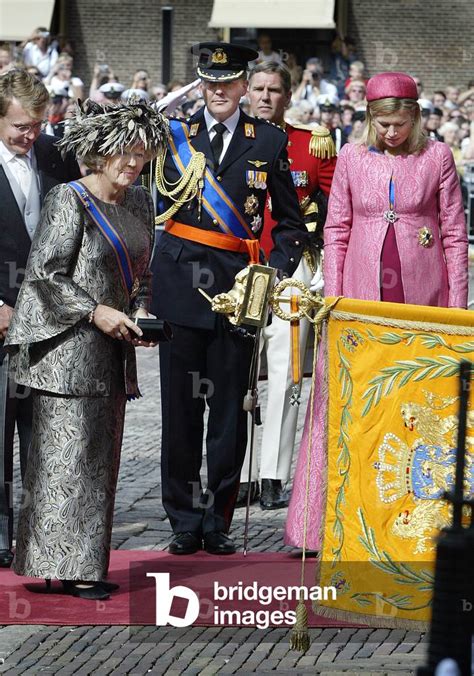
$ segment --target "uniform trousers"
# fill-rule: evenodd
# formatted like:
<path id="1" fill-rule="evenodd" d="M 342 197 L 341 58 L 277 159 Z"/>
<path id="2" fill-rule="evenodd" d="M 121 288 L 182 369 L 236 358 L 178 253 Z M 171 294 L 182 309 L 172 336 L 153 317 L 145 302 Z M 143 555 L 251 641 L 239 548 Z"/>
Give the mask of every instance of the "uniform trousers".
<path id="1" fill-rule="evenodd" d="M 293 385 L 291 367 L 290 334 L 290 322 L 282 320 L 273 314 L 271 323 L 261 331 L 260 352 L 265 352 L 268 380 L 267 408 L 263 416 L 264 425 L 263 429 L 259 473 L 256 448 L 254 450 L 252 460 L 251 480 L 255 481 L 259 478 L 281 480 L 285 485 L 289 480 L 297 426 L 299 407 L 291 405 L 290 400 Z M 306 260 L 303 256 L 292 278 L 302 281 L 309 287 L 313 274 Z M 299 338 L 301 361 L 303 365 L 310 328 L 310 322 L 302 318 L 300 322 L 300 334 Z M 250 450 L 248 447 L 240 481 L 247 482 L 250 457 Z M 292 291 L 286 288 L 284 295 L 289 296 Z M 282 308 L 289 313 L 289 304 Z"/>
<path id="2" fill-rule="evenodd" d="M 160 346 L 160 363 L 162 410 L 162 452 L 161 459 L 163 504 L 175 534 L 189 531 L 201 534 L 217 531 L 228 532 L 231 522 L 239 486 L 241 468 L 244 458 L 247 439 L 247 414 L 243 409 L 243 400 L 248 388 L 248 380 L 254 337 L 244 337 L 240 331 L 235 332 L 225 318 L 217 317 L 214 330 L 191 328 L 172 324 L 173 340 Z M 206 403 L 209 409 L 206 438 L 207 488 L 203 490 L 200 474 L 203 454 L 204 418 Z"/>
<path id="3" fill-rule="evenodd" d="M 0 365 L 0 549 L 10 549 L 12 545 L 13 529 L 13 450 L 15 426 L 17 427 L 19 439 L 20 465 L 22 480 L 25 474 L 32 429 L 32 402 L 31 393 L 28 388 L 18 385 L 8 377 L 9 365 L 9 358 L 7 354 Z"/>

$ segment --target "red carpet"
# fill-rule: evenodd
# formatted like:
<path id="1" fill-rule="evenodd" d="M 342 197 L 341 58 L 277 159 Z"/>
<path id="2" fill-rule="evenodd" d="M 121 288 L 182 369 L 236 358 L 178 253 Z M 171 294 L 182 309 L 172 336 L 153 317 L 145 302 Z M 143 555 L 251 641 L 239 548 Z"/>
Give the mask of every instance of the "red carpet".
<path id="1" fill-rule="evenodd" d="M 299 586 L 301 561 L 292 555 L 279 553 L 249 553 L 246 558 L 241 553 L 225 557 L 212 556 L 202 552 L 189 556 L 180 557 L 161 552 L 116 550 L 112 552 L 109 581 L 119 583 L 121 588 L 106 601 L 94 602 L 63 595 L 60 582 L 53 582 L 53 594 L 35 593 L 24 587 L 42 589 L 46 586 L 43 580 L 19 577 L 9 569 L 0 569 L 0 624 L 91 625 L 162 625 L 187 626 L 189 618 L 195 626 L 292 626 L 291 614 L 296 607 L 295 592 L 287 589 Z M 314 615 L 308 600 L 309 625 L 313 627 L 355 626 Z M 315 561 L 310 559 L 306 564 L 306 586 L 314 587 Z M 154 578 L 146 573 L 164 573 L 170 575 Z M 168 590 L 182 585 L 189 590 Z M 278 598 L 268 599 L 271 591 Z M 162 613 L 162 618 L 157 618 L 156 609 Z M 231 592 L 234 598 L 227 598 Z"/>

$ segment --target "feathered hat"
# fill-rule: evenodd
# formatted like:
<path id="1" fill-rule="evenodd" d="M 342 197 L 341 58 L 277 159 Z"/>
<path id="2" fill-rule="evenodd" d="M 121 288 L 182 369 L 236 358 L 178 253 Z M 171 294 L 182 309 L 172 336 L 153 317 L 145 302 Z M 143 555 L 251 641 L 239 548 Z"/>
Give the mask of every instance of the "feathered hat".
<path id="1" fill-rule="evenodd" d="M 154 108 L 145 102 L 130 102 L 114 106 L 100 104 L 87 99 L 82 105 L 78 106 L 75 117 L 67 121 L 63 138 L 56 145 L 60 148 L 63 155 L 69 152 L 81 158 L 93 155 L 108 156 L 123 153 L 127 149 L 143 143 L 145 150 L 154 153 L 165 147 L 169 134 L 169 128 L 168 119 Z"/>

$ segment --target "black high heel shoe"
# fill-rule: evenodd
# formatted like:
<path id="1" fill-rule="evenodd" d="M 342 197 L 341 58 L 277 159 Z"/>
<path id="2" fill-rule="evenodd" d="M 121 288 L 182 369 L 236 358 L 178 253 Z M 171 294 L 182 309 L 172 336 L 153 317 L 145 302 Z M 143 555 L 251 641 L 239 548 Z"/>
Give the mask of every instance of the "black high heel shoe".
<path id="1" fill-rule="evenodd" d="M 64 592 L 75 597 L 90 600 L 105 600 L 110 598 L 109 593 L 102 587 L 100 582 L 96 582 L 89 584 L 70 580 L 63 580 L 62 583 Z M 88 586 L 78 586 L 82 584 L 86 584 Z"/>
<path id="2" fill-rule="evenodd" d="M 45 585 L 44 587 L 34 583 L 29 583 L 23 585 L 29 591 L 35 593 L 53 593 L 53 591 L 51 583 L 51 579 L 45 579 Z"/>
<path id="3" fill-rule="evenodd" d="M 83 583 L 88 586 L 77 586 L 83 584 L 82 582 L 70 580 L 61 580 L 62 588 L 63 593 L 76 597 L 89 600 L 105 600 L 111 597 L 109 592 L 114 591 L 119 588 L 119 584 L 103 582 Z M 36 584 L 24 584 L 25 588 L 34 593 L 61 593 L 58 591 L 53 590 L 51 579 L 45 579 L 45 588 Z"/>
<path id="4" fill-rule="evenodd" d="M 108 593 L 116 591 L 120 588 L 120 585 L 116 583 L 109 582 L 104 580 L 100 580 L 97 584 L 103 588 Z"/>

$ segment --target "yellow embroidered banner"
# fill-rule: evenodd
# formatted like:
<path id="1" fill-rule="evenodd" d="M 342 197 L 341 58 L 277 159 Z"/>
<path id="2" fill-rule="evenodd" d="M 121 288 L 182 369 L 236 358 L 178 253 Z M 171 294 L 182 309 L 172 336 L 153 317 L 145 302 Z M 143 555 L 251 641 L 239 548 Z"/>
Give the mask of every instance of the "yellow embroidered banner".
<path id="1" fill-rule="evenodd" d="M 327 496 L 319 584 L 337 588 L 337 600 L 318 604 L 317 612 L 341 619 L 356 620 L 375 626 L 418 626 L 429 621 L 434 573 L 435 537 L 439 529 L 450 524 L 450 508 L 441 497 L 454 483 L 457 428 L 459 361 L 464 358 L 474 361 L 474 312 L 342 299 L 331 313 L 327 330 L 328 352 L 326 370 L 329 394 L 327 436 Z M 474 413 L 471 409 L 468 418 L 468 439 L 469 453 L 466 471 L 466 486 L 474 493 Z"/>

